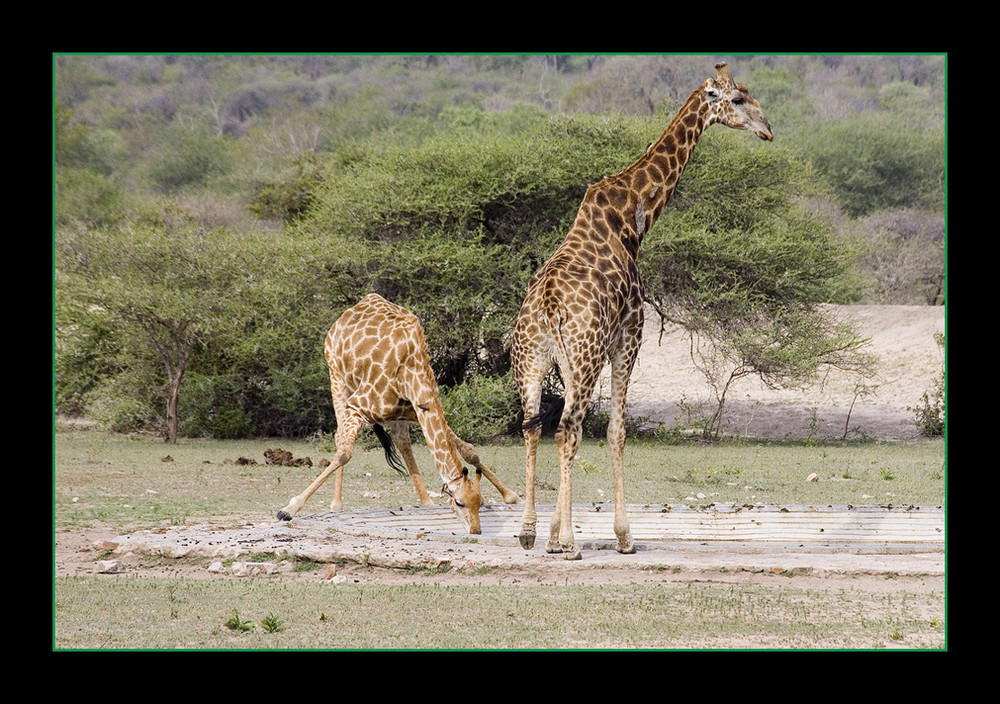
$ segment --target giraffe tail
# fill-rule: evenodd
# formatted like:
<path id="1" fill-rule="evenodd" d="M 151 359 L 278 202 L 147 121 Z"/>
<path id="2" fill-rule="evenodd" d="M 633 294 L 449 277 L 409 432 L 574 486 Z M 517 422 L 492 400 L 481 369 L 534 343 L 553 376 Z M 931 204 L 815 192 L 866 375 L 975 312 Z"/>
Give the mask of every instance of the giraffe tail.
<path id="1" fill-rule="evenodd" d="M 530 430 L 538 428 L 549 429 L 556 427 L 560 419 L 565 403 L 565 399 L 560 396 L 553 401 L 546 410 L 526 420 L 522 424 L 523 430 Z"/>
<path id="2" fill-rule="evenodd" d="M 373 424 L 373 429 L 376 436 L 383 447 L 386 460 L 390 467 L 394 469 L 401 474 L 405 474 L 405 468 L 400 458 L 389 433 L 380 424 Z"/>

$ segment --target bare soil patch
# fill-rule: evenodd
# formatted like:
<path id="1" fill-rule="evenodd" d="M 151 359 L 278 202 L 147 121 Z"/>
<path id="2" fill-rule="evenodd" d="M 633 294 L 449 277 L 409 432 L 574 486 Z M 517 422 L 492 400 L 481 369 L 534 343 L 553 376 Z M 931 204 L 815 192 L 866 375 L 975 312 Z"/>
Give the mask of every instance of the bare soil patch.
<path id="1" fill-rule="evenodd" d="M 834 306 L 830 308 L 839 319 L 854 322 L 860 335 L 870 340 L 870 349 L 879 359 L 879 376 L 871 382 L 872 395 L 856 396 L 854 378 L 833 369 L 808 386 L 779 389 L 767 388 L 756 377 L 738 380 L 728 391 L 722 423 L 725 434 L 773 439 L 835 439 L 843 437 L 847 426 L 847 437 L 902 440 L 920 437 L 911 408 L 919 405 L 922 394 L 931 390 L 944 365 L 943 352 L 933 336 L 944 331 L 944 308 L 920 306 Z M 715 404 L 701 372 L 692 363 L 687 336 L 677 329 L 660 336 L 655 316 L 647 315 L 644 341 L 629 389 L 629 414 L 662 423 L 685 425 L 685 407 Z"/>
<path id="2" fill-rule="evenodd" d="M 570 563 L 536 545 L 534 550 L 469 543 L 442 543 L 366 538 L 337 534 L 335 540 L 326 534 L 321 540 L 335 549 L 316 571 L 295 571 L 295 560 L 273 560 L 282 580 L 397 584 L 433 581 L 442 584 L 709 582 L 771 584 L 791 576 L 804 588 L 842 580 L 846 588 L 924 593 L 944 590 L 944 555 L 940 551 L 900 554 L 818 551 L 791 547 L 780 551 L 742 552 L 710 545 L 687 545 L 620 555 L 613 550 L 583 550 L 584 560 Z M 807 388 L 771 390 L 752 380 L 742 380 L 727 402 L 724 427 L 727 433 L 765 438 L 840 438 L 850 412 L 849 435 L 890 440 L 917 438 L 912 410 L 942 370 L 943 358 L 933 333 L 944 330 L 944 309 L 913 306 L 838 306 L 836 313 L 856 320 L 883 367 L 875 395 L 856 399 L 852 380 L 833 373 Z M 682 419 L 682 406 L 709 399 L 704 380 L 689 358 L 686 338 L 677 331 L 658 338 L 658 331 L 650 321 L 630 392 L 630 414 L 672 424 Z M 112 552 L 102 541 L 115 542 L 126 532 L 104 525 L 55 532 L 55 576 L 100 574 L 100 559 L 114 559 L 127 574 L 150 577 L 239 578 L 209 570 L 210 557 L 175 557 L 161 551 Z M 246 517 L 217 517 L 191 528 L 224 541 L 226 533 L 253 529 L 272 534 L 280 522 L 261 516 L 248 523 Z M 316 539 L 304 531 L 300 540 Z"/>

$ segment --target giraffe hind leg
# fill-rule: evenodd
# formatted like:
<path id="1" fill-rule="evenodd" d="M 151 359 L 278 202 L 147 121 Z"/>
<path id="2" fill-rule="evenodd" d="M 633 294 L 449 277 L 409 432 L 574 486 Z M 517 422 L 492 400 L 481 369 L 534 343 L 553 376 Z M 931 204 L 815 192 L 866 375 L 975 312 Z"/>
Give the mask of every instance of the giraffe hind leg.
<path id="1" fill-rule="evenodd" d="M 555 438 L 558 446 L 560 469 L 560 481 L 556 507 L 550 523 L 550 537 L 545 550 L 550 553 L 563 553 L 566 560 L 578 560 L 583 557 L 576 547 L 572 529 L 572 466 L 578 450 L 582 431 L 582 419 L 586 406 L 578 410 L 569 400 Z"/>
<path id="2" fill-rule="evenodd" d="M 522 406 L 526 420 L 522 425 L 525 446 L 526 460 L 524 506 L 522 514 L 522 526 L 518 536 L 519 542 L 523 549 L 529 550 L 533 548 L 536 538 L 537 515 L 535 505 L 535 479 L 537 448 L 542 434 L 542 417 L 539 413 L 541 392 L 541 380 L 545 374 L 538 374 L 534 383 L 518 386 L 522 399 Z"/>
<path id="3" fill-rule="evenodd" d="M 391 426 L 391 438 L 402 457 L 408 470 L 421 504 L 426 506 L 434 505 L 423 482 L 421 474 L 413 455 L 409 421 L 394 421 Z"/>

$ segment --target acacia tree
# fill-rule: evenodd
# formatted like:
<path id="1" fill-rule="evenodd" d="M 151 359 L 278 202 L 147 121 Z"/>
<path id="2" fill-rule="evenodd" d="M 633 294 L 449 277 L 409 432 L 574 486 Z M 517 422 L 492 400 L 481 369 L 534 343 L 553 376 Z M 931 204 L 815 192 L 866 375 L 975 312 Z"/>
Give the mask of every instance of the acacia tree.
<path id="1" fill-rule="evenodd" d="M 82 318 L 100 315 L 109 323 L 102 327 L 125 345 L 125 337 L 140 330 L 161 364 L 166 381 L 159 394 L 166 410 L 163 431 L 166 442 L 175 442 L 178 434 L 178 404 L 182 380 L 195 351 L 239 325 L 245 309 L 246 239 L 221 229 L 210 230 L 174 213 L 140 220 L 126 227 L 92 230 L 83 228 L 56 236 L 56 286 L 57 308 L 61 313 L 56 335 L 72 335 L 74 330 L 93 329 Z"/>
<path id="2" fill-rule="evenodd" d="M 755 375 L 770 387 L 806 382 L 821 368 L 835 367 L 865 379 L 875 374 L 874 358 L 865 352 L 865 343 L 849 324 L 838 322 L 822 304 L 848 300 L 852 253 L 845 246 L 834 246 L 831 225 L 801 204 L 807 197 L 818 195 L 810 169 L 780 149 L 754 147 L 738 149 L 716 147 L 732 139 L 728 134 L 709 140 L 685 176 L 673 210 L 668 210 L 644 247 L 643 267 L 647 301 L 655 307 L 663 322 L 680 326 L 690 335 L 692 360 L 705 376 L 718 404 L 706 422 L 705 435 L 718 436 L 728 389 L 737 379 Z"/>

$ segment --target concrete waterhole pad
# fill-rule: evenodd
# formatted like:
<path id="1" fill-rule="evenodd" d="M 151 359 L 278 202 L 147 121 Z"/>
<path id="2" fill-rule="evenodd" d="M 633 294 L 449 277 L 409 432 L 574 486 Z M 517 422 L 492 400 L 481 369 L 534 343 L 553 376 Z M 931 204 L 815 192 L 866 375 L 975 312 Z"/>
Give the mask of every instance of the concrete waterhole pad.
<path id="1" fill-rule="evenodd" d="M 943 576 L 945 568 L 945 513 L 943 507 L 887 506 L 791 506 L 712 504 L 704 506 L 672 505 L 628 505 L 627 510 L 637 551 L 632 555 L 618 554 L 613 529 L 614 504 L 577 504 L 572 508 L 576 542 L 584 558 L 573 563 L 545 550 L 553 504 L 536 506 L 538 536 L 534 549 L 525 551 L 518 543 L 522 505 L 483 505 L 480 514 L 482 534 L 466 534 L 448 506 L 406 506 L 313 513 L 285 521 L 273 519 L 233 526 L 181 526 L 141 531 L 118 537 L 117 553 L 136 552 L 174 558 L 190 557 L 247 559 L 248 555 L 264 553 L 329 563 L 343 561 L 390 568 L 438 567 L 445 565 L 460 569 L 561 566 L 574 569 L 654 569 L 801 572 L 807 573 L 924 575 Z"/>

